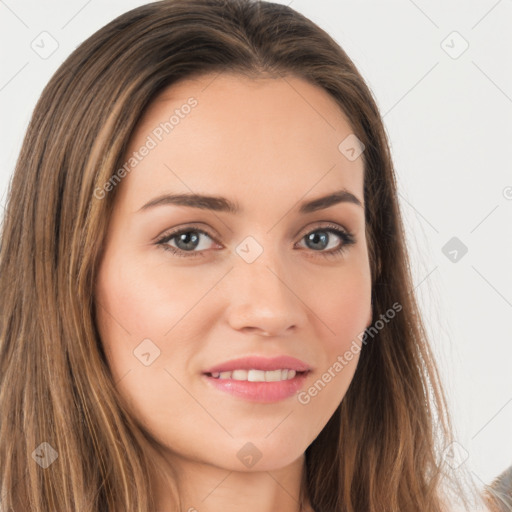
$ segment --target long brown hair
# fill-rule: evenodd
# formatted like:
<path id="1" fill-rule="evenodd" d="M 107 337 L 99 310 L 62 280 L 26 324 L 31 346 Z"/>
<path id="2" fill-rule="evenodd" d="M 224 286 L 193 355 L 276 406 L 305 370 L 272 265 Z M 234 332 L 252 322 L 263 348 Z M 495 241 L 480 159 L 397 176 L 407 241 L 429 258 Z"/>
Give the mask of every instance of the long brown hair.
<path id="1" fill-rule="evenodd" d="M 55 510 L 148 512 L 155 510 L 151 490 L 151 463 L 143 448 L 147 438 L 122 405 L 105 358 L 95 322 L 94 283 L 116 190 L 101 198 L 97 194 L 120 168 L 131 136 L 146 107 L 159 92 L 179 80 L 208 73 L 236 72 L 255 78 L 265 75 L 276 77 L 298 76 L 326 90 L 339 104 L 365 148 L 364 202 L 371 269 L 374 323 L 396 302 L 402 306 L 400 313 L 363 346 L 355 376 L 344 399 L 319 436 L 307 449 L 302 500 L 306 494 L 316 512 L 405 511 L 440 512 L 443 508 L 442 484 L 444 471 L 440 453 L 454 439 L 445 398 L 413 291 L 392 163 L 385 130 L 373 95 L 349 57 L 327 33 L 288 6 L 251 0 L 166 0 L 141 6 L 113 20 L 78 47 L 51 78 L 35 108 L 12 179 L 2 233 L 0 259 L 0 421 L 1 499 L 5 510 L 47 512 Z M 38 458 L 52 464 L 36 464 Z"/>

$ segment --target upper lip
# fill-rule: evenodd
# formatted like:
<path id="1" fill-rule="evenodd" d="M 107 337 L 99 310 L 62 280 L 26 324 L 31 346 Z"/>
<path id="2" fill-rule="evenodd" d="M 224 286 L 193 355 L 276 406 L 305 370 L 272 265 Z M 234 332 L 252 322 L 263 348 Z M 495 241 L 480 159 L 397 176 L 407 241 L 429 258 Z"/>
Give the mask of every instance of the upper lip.
<path id="1" fill-rule="evenodd" d="M 282 355 L 284 356 L 281 356 L 270 358 L 258 356 L 251 356 L 235 359 L 219 364 L 208 369 L 203 373 L 217 373 L 237 370 L 238 369 L 248 370 L 253 369 L 266 371 L 270 371 L 280 369 L 290 369 L 299 372 L 309 371 L 311 368 L 308 364 L 294 357 Z"/>

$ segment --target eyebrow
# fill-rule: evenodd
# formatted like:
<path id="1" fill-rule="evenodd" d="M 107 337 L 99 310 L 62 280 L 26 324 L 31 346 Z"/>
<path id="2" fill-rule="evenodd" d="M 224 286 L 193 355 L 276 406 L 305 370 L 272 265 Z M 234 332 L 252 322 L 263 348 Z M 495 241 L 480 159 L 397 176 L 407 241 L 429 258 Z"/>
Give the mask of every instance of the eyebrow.
<path id="1" fill-rule="evenodd" d="M 221 196 L 212 196 L 190 193 L 184 194 L 167 194 L 159 196 L 151 200 L 142 206 L 139 211 L 146 211 L 155 207 L 167 205 L 175 205 L 235 214 L 240 214 L 242 210 L 239 204 Z M 310 213 L 327 208 L 340 203 L 351 203 L 363 207 L 361 201 L 353 194 L 345 189 L 341 189 L 333 193 L 309 201 L 301 202 L 299 209 L 299 214 L 305 214 Z"/>

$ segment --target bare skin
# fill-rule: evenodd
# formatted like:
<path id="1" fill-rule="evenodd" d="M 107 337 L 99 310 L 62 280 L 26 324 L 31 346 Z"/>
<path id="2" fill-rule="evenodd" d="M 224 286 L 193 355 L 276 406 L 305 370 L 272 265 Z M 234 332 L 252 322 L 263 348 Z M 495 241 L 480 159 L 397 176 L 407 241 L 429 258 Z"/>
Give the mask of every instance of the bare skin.
<path id="1" fill-rule="evenodd" d="M 223 73 L 180 82 L 163 91 L 150 105 L 131 140 L 127 158 L 144 145 L 157 126 L 194 97 L 198 104 L 179 119 L 179 123 L 157 143 L 120 183 L 97 280 L 98 326 L 115 382 L 133 415 L 155 439 L 148 452 L 159 465 L 154 482 L 159 511 L 173 510 L 172 487 L 179 493 L 181 511 L 298 512 L 301 476 L 307 447 L 313 442 L 341 402 L 354 375 L 359 356 L 357 350 L 336 374 L 331 368 L 355 342 L 371 321 L 371 279 L 365 230 L 362 157 L 350 161 L 337 147 L 353 130 L 334 100 L 324 91 L 296 77 L 253 79 Z M 287 354 L 306 362 L 311 368 L 301 389 L 304 393 L 330 369 L 331 380 L 315 394 L 303 394 L 302 404 L 297 395 L 267 403 L 254 402 L 216 389 L 202 372 L 215 365 L 236 358 L 255 355 L 270 357 Z M 225 197 L 241 206 L 239 214 L 168 204 L 140 210 L 143 205 L 163 194 L 191 192 Z M 361 204 L 340 202 L 314 212 L 299 213 L 300 204 L 343 189 L 354 195 Z M 188 242 L 177 236 L 164 243 L 181 252 L 183 258 L 163 249 L 162 236 L 180 228 L 189 229 Z M 356 242 L 347 245 L 342 237 L 325 229 L 333 227 L 352 233 Z M 260 459 L 251 465 L 241 459 L 243 446 Z M 143 345 L 147 365 L 133 355 L 143 340 L 152 340 Z M 242 256 L 263 251 L 250 263 Z M 313 511 L 306 499 L 303 510 Z M 343 252 L 332 252 L 344 244 Z"/>

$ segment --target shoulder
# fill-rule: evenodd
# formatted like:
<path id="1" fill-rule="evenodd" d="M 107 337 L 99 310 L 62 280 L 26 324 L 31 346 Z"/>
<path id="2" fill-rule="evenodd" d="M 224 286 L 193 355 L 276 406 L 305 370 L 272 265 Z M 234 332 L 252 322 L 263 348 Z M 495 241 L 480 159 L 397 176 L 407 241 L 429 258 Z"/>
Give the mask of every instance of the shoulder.
<path id="1" fill-rule="evenodd" d="M 497 476 L 490 485 L 486 486 L 483 495 L 490 512 L 508 512 L 512 510 L 512 466 L 511 466 Z"/>

